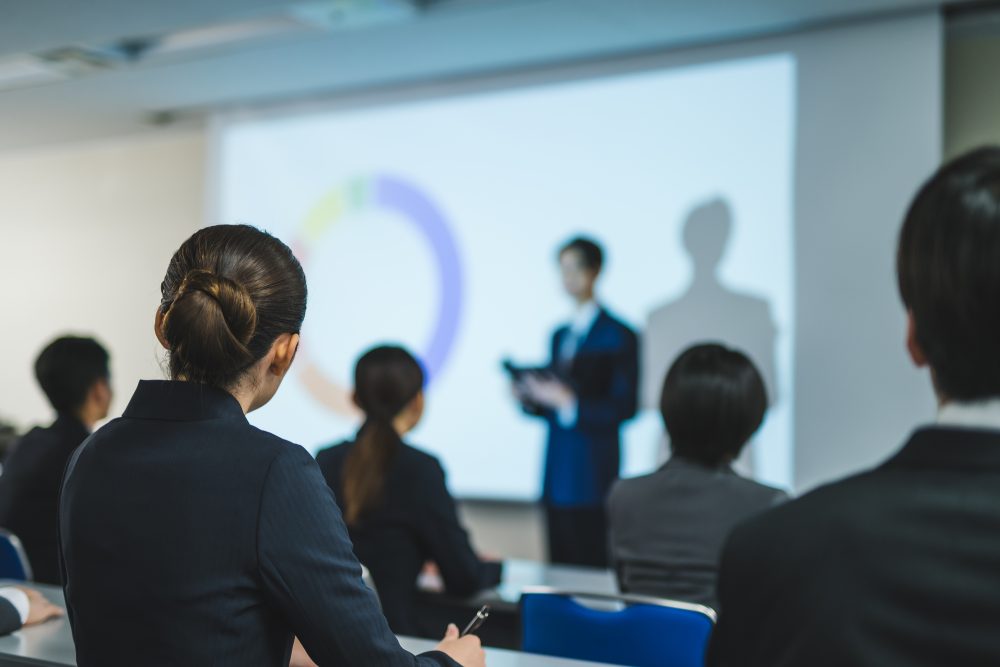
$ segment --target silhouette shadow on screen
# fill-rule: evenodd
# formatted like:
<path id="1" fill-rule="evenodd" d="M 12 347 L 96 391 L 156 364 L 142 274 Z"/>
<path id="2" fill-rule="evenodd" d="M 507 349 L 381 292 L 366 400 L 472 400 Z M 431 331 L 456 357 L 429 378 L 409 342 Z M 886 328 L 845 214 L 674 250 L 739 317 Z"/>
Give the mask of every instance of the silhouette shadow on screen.
<path id="1" fill-rule="evenodd" d="M 670 365 L 680 352 L 696 342 L 715 341 L 743 350 L 758 367 L 764 379 L 772 407 L 779 399 L 775 363 L 776 327 L 772 318 L 770 304 L 766 299 L 737 291 L 722 283 L 718 273 L 732 234 L 733 218 L 731 207 L 725 199 L 714 198 L 695 207 L 689 213 L 683 226 L 683 243 L 693 265 L 692 280 L 686 292 L 676 299 L 657 306 L 649 315 L 643 342 L 643 402 L 646 407 L 657 408 L 663 381 Z M 767 257 L 760 257 L 761 267 L 766 266 Z"/>

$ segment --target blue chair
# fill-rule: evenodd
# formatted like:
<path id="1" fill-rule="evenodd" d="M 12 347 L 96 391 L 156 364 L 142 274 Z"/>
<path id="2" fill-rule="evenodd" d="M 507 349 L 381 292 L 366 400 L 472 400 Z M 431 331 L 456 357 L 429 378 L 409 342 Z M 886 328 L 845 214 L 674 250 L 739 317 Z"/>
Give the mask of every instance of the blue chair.
<path id="1" fill-rule="evenodd" d="M 19 539 L 7 530 L 0 528 L 0 579 L 23 581 L 29 581 L 33 578 L 30 564 Z"/>
<path id="2" fill-rule="evenodd" d="M 706 606 L 636 595 L 601 595 L 555 591 L 551 589 L 526 589 L 520 600 L 522 631 L 522 648 L 526 652 L 633 667 L 700 667 L 704 665 L 707 643 L 715 623 L 716 613 Z M 578 601 L 590 602 L 587 607 Z"/>

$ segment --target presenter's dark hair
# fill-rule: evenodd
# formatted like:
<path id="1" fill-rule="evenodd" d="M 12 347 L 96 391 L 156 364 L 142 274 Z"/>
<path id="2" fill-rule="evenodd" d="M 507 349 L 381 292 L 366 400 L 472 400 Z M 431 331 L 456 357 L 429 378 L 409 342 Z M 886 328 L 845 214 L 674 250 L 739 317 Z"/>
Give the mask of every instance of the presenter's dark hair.
<path id="1" fill-rule="evenodd" d="M 345 521 L 349 524 L 356 524 L 379 500 L 387 471 L 401 444 L 401 439 L 394 427 L 393 421 L 422 391 L 425 379 L 423 368 L 413 355 L 401 347 L 391 346 L 379 346 L 368 351 L 358 361 L 355 368 L 355 399 L 359 407 L 365 414 L 365 421 L 345 462 L 343 484 L 343 505 Z"/>
<path id="2" fill-rule="evenodd" d="M 583 236 L 579 236 L 571 239 L 562 246 L 559 251 L 559 258 L 569 251 L 575 251 L 579 253 L 586 268 L 596 273 L 600 271 L 603 265 L 604 259 L 604 253 L 601 246 L 597 242 L 591 238 Z"/>
<path id="3" fill-rule="evenodd" d="M 55 410 L 60 413 L 71 413 L 82 407 L 89 391 L 96 381 L 110 379 L 109 355 L 105 348 L 92 338 L 67 336 L 58 338 L 47 345 L 38 356 L 34 365 L 35 376 L 42 390 Z"/>
<path id="4" fill-rule="evenodd" d="M 307 293 L 304 272 L 289 247 L 268 233 L 246 225 L 219 225 L 202 229 L 186 240 L 172 257 L 161 285 L 163 324 L 162 331 L 169 348 L 169 363 L 172 377 L 224 388 L 234 387 L 250 367 L 264 357 L 279 334 L 299 332 L 305 314 Z"/>
<path id="5" fill-rule="evenodd" d="M 936 389 L 948 399 L 966 401 L 1000 396 L 1000 147 L 989 147 L 972 151 L 942 166 L 919 190 L 906 215 L 900 235 L 897 259 L 897 275 L 901 296 L 914 321 L 916 338 L 932 369 Z"/>
<path id="6" fill-rule="evenodd" d="M 698 344 L 684 351 L 674 362 L 665 379 L 661 396 L 661 413 L 670 438 L 671 449 L 674 455 L 714 467 L 720 466 L 738 457 L 745 444 L 761 425 L 767 409 L 768 398 L 761 375 L 751 360 L 742 352 L 717 344 Z"/>

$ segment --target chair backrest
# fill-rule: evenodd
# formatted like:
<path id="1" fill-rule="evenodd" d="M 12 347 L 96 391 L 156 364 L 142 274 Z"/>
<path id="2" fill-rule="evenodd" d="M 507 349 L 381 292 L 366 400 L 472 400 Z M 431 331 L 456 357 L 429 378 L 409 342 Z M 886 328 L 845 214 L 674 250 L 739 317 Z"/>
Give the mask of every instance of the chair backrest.
<path id="1" fill-rule="evenodd" d="M 526 589 L 521 598 L 522 648 L 526 652 L 634 667 L 703 667 L 707 643 L 715 623 L 716 614 L 712 609 L 700 605 L 635 595 L 599 595 L 542 589 Z M 595 603 L 599 606 L 586 606 L 579 601 Z"/>
<path id="2" fill-rule="evenodd" d="M 28 581 L 32 579 L 32 572 L 30 564 L 19 539 L 7 530 L 0 528 L 0 579 L 6 579 L 22 581 Z"/>

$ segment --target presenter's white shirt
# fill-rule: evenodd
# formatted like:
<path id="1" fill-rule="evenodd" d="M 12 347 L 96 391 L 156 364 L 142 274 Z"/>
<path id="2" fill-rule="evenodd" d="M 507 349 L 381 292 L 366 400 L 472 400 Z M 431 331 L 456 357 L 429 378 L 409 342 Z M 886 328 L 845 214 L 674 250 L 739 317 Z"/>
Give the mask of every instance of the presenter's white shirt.
<path id="1" fill-rule="evenodd" d="M 572 362 L 580 345 L 593 327 L 600 313 L 600 306 L 592 299 L 579 306 L 568 324 L 568 330 L 562 341 L 558 352 L 561 364 L 567 366 Z M 559 410 L 557 417 L 560 424 L 565 428 L 572 428 L 576 423 L 578 415 L 578 403 L 574 402 Z"/>

